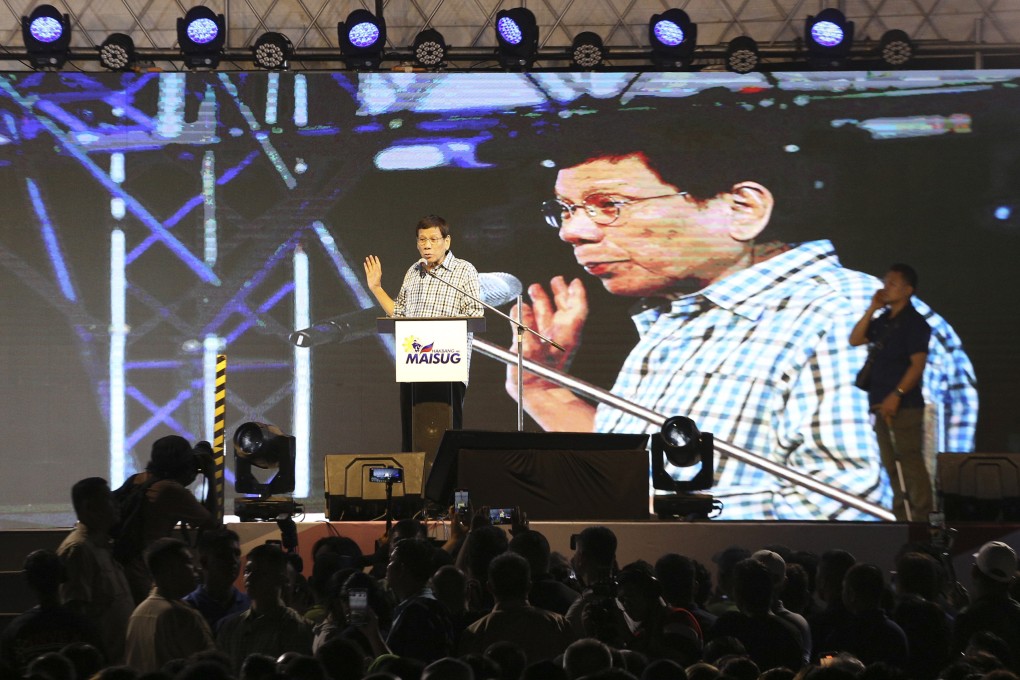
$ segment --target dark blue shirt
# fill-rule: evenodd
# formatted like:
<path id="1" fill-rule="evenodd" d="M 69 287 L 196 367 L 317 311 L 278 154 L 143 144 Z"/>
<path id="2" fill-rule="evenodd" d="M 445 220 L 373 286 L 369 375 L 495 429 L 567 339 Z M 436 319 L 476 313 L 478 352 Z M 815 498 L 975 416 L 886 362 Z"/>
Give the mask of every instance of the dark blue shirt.
<path id="1" fill-rule="evenodd" d="M 887 396 L 895 391 L 900 381 L 910 366 L 910 356 L 917 353 L 927 353 L 931 330 L 923 316 L 909 303 L 894 317 L 890 317 L 888 309 L 872 321 L 868 329 L 867 338 L 872 345 L 871 354 L 873 361 L 869 392 L 869 404 L 879 405 Z M 901 397 L 900 408 L 922 408 L 924 404 L 920 379 L 916 386 Z"/>

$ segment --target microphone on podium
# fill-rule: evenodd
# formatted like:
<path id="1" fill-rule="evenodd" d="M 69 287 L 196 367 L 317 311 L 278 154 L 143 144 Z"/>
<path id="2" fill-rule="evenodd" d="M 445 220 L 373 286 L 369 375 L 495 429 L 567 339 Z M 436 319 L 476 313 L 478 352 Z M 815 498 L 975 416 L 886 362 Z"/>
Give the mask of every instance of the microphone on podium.
<path id="1" fill-rule="evenodd" d="M 427 271 L 427 261 L 425 258 L 421 258 L 417 264 L 420 278 L 425 278 Z"/>
<path id="2" fill-rule="evenodd" d="M 307 328 L 289 333 L 288 340 L 298 347 L 310 347 L 323 344 L 348 342 L 372 335 L 377 333 L 377 318 L 383 315 L 381 309 L 373 307 L 343 314 L 317 323 Z M 503 272 L 479 273 L 480 299 L 492 306 L 497 307 L 513 301 L 520 295 L 523 289 L 521 281 L 511 274 Z M 422 276 L 424 276 L 424 266 L 422 265 Z"/>

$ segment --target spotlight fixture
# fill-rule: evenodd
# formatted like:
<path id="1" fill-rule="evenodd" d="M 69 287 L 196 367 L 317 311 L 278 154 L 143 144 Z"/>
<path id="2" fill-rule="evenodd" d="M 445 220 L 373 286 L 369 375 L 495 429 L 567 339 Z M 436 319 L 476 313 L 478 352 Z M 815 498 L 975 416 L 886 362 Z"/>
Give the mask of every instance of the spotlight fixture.
<path id="1" fill-rule="evenodd" d="M 894 29 L 886 32 L 881 39 L 879 49 L 880 59 L 888 68 L 899 68 L 908 64 L 914 56 L 915 46 L 906 33 L 902 30 Z"/>
<path id="2" fill-rule="evenodd" d="M 652 49 L 652 60 L 655 65 L 672 68 L 685 68 L 690 65 L 697 41 L 697 25 L 691 22 L 686 12 L 676 8 L 671 8 L 660 14 L 653 15 L 649 21 L 649 38 Z"/>
<path id="3" fill-rule="evenodd" d="M 757 69 L 761 62 L 757 41 L 748 36 L 740 36 L 735 38 L 728 43 L 726 54 L 726 66 L 729 71 L 742 74 L 751 72 Z"/>
<path id="4" fill-rule="evenodd" d="M 226 38 L 225 18 L 223 14 L 216 14 L 205 6 L 196 6 L 187 11 L 184 18 L 178 18 L 177 23 L 178 44 L 186 66 L 192 69 L 215 69 L 219 64 Z"/>
<path id="5" fill-rule="evenodd" d="M 591 70 L 602 66 L 605 60 L 606 52 L 602 38 L 595 32 L 583 32 L 574 37 L 571 49 L 571 60 L 574 67 Z"/>
<path id="6" fill-rule="evenodd" d="M 712 488 L 714 474 L 714 439 L 712 433 L 701 433 L 691 419 L 683 416 L 675 416 L 666 420 L 660 431 L 652 436 L 652 484 L 655 489 L 668 493 L 655 495 L 653 501 L 654 510 L 661 519 L 680 518 L 692 518 L 703 519 L 722 508 L 709 494 L 689 492 Z M 691 479 L 683 480 L 675 478 L 676 468 L 691 467 L 700 463 L 700 469 Z"/>
<path id="7" fill-rule="evenodd" d="M 249 494 L 257 494 L 260 498 L 235 499 L 235 512 L 242 521 L 277 519 L 281 515 L 289 515 L 302 510 L 289 496 L 271 497 L 272 494 L 291 494 L 295 487 L 296 438 L 285 434 L 275 426 L 257 422 L 246 422 L 236 429 L 233 437 L 235 468 L 235 492 Z M 266 481 L 260 481 L 253 472 L 252 466 L 265 470 L 276 470 L 276 474 Z"/>
<path id="8" fill-rule="evenodd" d="M 36 7 L 29 16 L 21 18 L 23 41 L 30 61 L 34 69 L 61 69 L 68 58 L 71 35 L 71 25 L 69 15 L 61 13 L 51 5 L 44 4 Z"/>
<path id="9" fill-rule="evenodd" d="M 427 29 L 417 34 L 413 44 L 413 52 L 416 63 L 423 67 L 432 69 L 442 67 L 446 59 L 447 53 L 447 47 L 442 34 L 433 29 Z"/>
<path id="10" fill-rule="evenodd" d="M 535 15 L 523 6 L 497 12 L 495 25 L 497 42 L 497 57 L 500 64 L 505 70 L 519 71 L 530 69 L 533 65 L 538 48 L 538 29 Z"/>
<path id="11" fill-rule="evenodd" d="M 105 68 L 112 71 L 128 71 L 132 70 L 137 60 L 133 39 L 128 35 L 121 33 L 113 33 L 105 39 L 98 49 L 100 64 Z"/>
<path id="12" fill-rule="evenodd" d="M 811 64 L 814 68 L 840 68 L 849 56 L 853 43 L 854 23 L 846 20 L 845 15 L 837 9 L 827 8 L 815 16 L 808 16 L 805 22 L 805 43 Z"/>
<path id="13" fill-rule="evenodd" d="M 293 55 L 294 49 L 292 43 L 286 35 L 276 32 L 266 32 L 259 37 L 252 48 L 255 66 L 268 70 L 285 70 L 289 68 L 289 61 Z"/>
<path id="14" fill-rule="evenodd" d="M 356 9 L 349 14 L 346 21 L 338 23 L 338 36 L 340 49 L 349 68 L 353 70 L 377 70 L 381 62 L 386 38 L 386 29 L 385 22 L 365 9 Z"/>

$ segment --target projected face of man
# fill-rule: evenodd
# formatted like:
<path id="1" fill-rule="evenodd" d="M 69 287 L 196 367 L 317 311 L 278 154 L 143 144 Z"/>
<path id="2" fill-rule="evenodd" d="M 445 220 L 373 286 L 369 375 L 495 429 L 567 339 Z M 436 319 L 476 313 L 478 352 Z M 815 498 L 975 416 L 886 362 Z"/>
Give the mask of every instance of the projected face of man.
<path id="1" fill-rule="evenodd" d="M 694 291 L 750 265 L 753 240 L 767 224 L 772 208 L 772 195 L 765 187 L 754 182 L 738 182 L 727 192 L 700 201 L 663 180 L 640 152 L 625 156 L 599 158 L 559 171 L 555 187 L 557 199 L 569 207 L 561 215 L 560 238 L 573 246 L 576 261 L 590 274 L 599 278 L 610 293 L 629 296 L 675 296 Z M 585 203 L 598 212 L 594 217 L 585 207 Z"/>

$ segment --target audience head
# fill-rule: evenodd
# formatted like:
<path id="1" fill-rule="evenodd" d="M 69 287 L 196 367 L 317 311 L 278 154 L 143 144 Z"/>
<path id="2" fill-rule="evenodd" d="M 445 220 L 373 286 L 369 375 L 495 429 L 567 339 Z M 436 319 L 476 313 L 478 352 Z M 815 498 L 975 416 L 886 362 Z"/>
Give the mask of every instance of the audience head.
<path id="1" fill-rule="evenodd" d="M 530 665 L 526 667 L 520 677 L 520 680 L 568 680 L 566 672 L 561 665 L 557 665 L 553 660 L 543 660 Z"/>
<path id="2" fill-rule="evenodd" d="M 760 674 L 760 670 L 757 665 L 748 656 L 727 656 L 719 660 L 718 667 L 720 673 L 720 677 L 735 680 L 757 680 Z"/>
<path id="3" fill-rule="evenodd" d="M 104 533 L 108 532 L 119 519 L 116 505 L 107 481 L 99 477 L 91 477 L 80 480 L 73 485 L 71 492 L 73 508 L 79 521 L 91 532 Z"/>
<path id="4" fill-rule="evenodd" d="M 311 556 L 314 563 L 324 554 L 329 553 L 337 555 L 349 562 L 343 566 L 359 567 L 363 564 L 363 554 L 359 545 L 352 538 L 345 536 L 327 536 L 317 540 L 313 545 Z"/>
<path id="5" fill-rule="evenodd" d="M 190 443 L 185 439 L 177 435 L 168 435 L 153 442 L 149 461 L 145 470 L 158 477 L 164 479 L 173 479 L 185 485 L 190 484 L 196 477 L 199 469 L 194 451 Z"/>
<path id="6" fill-rule="evenodd" d="M 763 615 L 770 611 L 773 595 L 774 582 L 768 568 L 756 559 L 749 557 L 737 563 L 733 570 L 733 595 L 739 609 L 749 615 Z"/>
<path id="7" fill-rule="evenodd" d="M 47 652 L 33 659 L 26 668 L 26 677 L 39 676 L 51 680 L 75 680 L 75 668 L 71 661 L 58 652 Z"/>
<path id="8" fill-rule="evenodd" d="M 497 662 L 489 657 L 474 653 L 468 653 L 459 657 L 461 661 L 467 664 L 472 670 L 473 677 L 477 680 L 501 680 L 502 670 Z"/>
<path id="9" fill-rule="evenodd" d="M 590 586 L 599 581 L 608 579 L 615 568 L 616 561 L 617 539 L 612 530 L 604 526 L 592 526 L 584 529 L 576 536 L 575 545 L 575 551 L 572 560 L 573 567 L 578 577 L 585 585 Z"/>
<path id="10" fill-rule="evenodd" d="M 1010 583 L 1017 574 L 1017 559 L 1015 551 L 1008 544 L 998 541 L 993 541 L 984 544 L 974 556 L 975 561 L 972 573 L 975 585 L 987 590 L 1006 592 Z"/>
<path id="11" fill-rule="evenodd" d="M 285 554 L 278 546 L 271 544 L 263 544 L 255 547 L 247 554 L 244 570 L 244 585 L 249 596 L 254 602 L 269 603 L 282 601 L 282 594 L 288 582 L 288 562 Z"/>
<path id="12" fill-rule="evenodd" d="M 367 661 L 365 653 L 359 645 L 351 640 L 338 637 L 334 637 L 321 644 L 315 652 L 315 656 L 323 666 L 327 676 L 331 680 L 361 680 Z"/>
<path id="13" fill-rule="evenodd" d="M 24 560 L 22 570 L 25 579 L 30 588 L 41 597 L 52 596 L 58 592 L 60 584 L 64 582 L 66 577 L 63 564 L 55 552 L 51 550 L 42 549 L 31 552 Z"/>
<path id="14" fill-rule="evenodd" d="M 167 537 L 158 539 L 146 548 L 144 555 L 144 561 L 160 594 L 168 599 L 181 599 L 196 587 L 198 576 L 190 550 L 185 543 L 177 539 Z"/>
<path id="15" fill-rule="evenodd" d="M 508 641 L 500 641 L 492 644 L 484 651 L 484 655 L 496 662 L 501 670 L 501 680 L 518 680 L 523 672 L 527 664 L 527 657 L 525 652 L 518 644 Z"/>
<path id="16" fill-rule="evenodd" d="M 703 661 L 716 667 L 719 660 L 728 656 L 739 656 L 746 655 L 746 649 L 743 644 L 737 638 L 730 636 L 722 636 L 713 639 L 706 643 L 703 652 Z"/>
<path id="17" fill-rule="evenodd" d="M 523 556 L 528 562 L 533 579 L 546 574 L 549 570 L 551 553 L 550 545 L 546 537 L 538 531 L 528 530 L 513 537 L 509 543 L 509 551 Z"/>
<path id="18" fill-rule="evenodd" d="M 895 585 L 898 594 L 905 595 L 917 595 L 927 600 L 933 600 L 938 596 L 940 577 L 940 566 L 934 558 L 924 553 L 918 552 L 909 552 L 900 556 L 896 563 Z"/>
<path id="19" fill-rule="evenodd" d="M 425 667 L 421 675 L 421 680 L 476 680 L 471 666 L 462 660 L 450 657 L 446 657 L 433 662 Z"/>
<path id="20" fill-rule="evenodd" d="M 812 593 L 809 577 L 804 567 L 800 564 L 791 562 L 786 565 L 786 579 L 782 590 L 779 596 L 783 603 L 785 608 L 796 613 L 803 613 L 808 610 L 811 603 Z"/>
<path id="21" fill-rule="evenodd" d="M 821 555 L 818 565 L 816 579 L 816 590 L 819 598 L 824 602 L 831 605 L 837 605 L 842 602 L 842 582 L 847 571 L 853 566 L 856 561 L 852 554 L 844 550 L 828 550 Z"/>
<path id="22" fill-rule="evenodd" d="M 845 605 L 850 612 L 856 614 L 881 608 L 885 587 L 884 574 L 880 568 L 871 564 L 859 563 L 850 568 L 846 573 L 843 582 L 842 598 Z"/>
<path id="23" fill-rule="evenodd" d="M 496 602 L 502 602 L 523 601 L 527 599 L 531 584 L 529 565 L 525 558 L 515 553 L 506 552 L 495 557 L 489 565 L 488 574 L 488 587 Z"/>
<path id="24" fill-rule="evenodd" d="M 467 581 L 463 572 L 454 565 L 444 565 L 433 574 L 430 581 L 434 596 L 448 608 L 451 613 L 456 616 L 463 614 L 467 605 Z"/>
<path id="25" fill-rule="evenodd" d="M 274 680 L 277 672 L 276 661 L 273 657 L 265 654 L 253 653 L 246 657 L 241 666 L 239 680 Z"/>
<path id="26" fill-rule="evenodd" d="M 202 571 L 202 581 L 208 585 L 228 588 L 237 578 L 241 569 L 241 553 L 240 540 L 238 534 L 232 530 L 223 528 L 205 530 L 199 537 L 197 545 L 198 555 Z"/>
<path id="27" fill-rule="evenodd" d="M 663 597 L 670 605 L 687 608 L 694 604 L 694 599 L 696 584 L 696 569 L 694 560 L 682 555 L 672 553 L 661 556 L 656 562 L 654 568 L 656 577 L 661 584 Z"/>
<path id="28" fill-rule="evenodd" d="M 229 669 L 220 663 L 206 659 L 187 662 L 183 668 L 174 676 L 174 680 L 233 680 L 233 677 Z"/>
<path id="29" fill-rule="evenodd" d="M 713 560 L 717 566 L 717 581 L 719 591 L 727 595 L 732 597 L 733 593 L 733 573 L 736 566 L 739 562 L 750 557 L 751 555 L 750 551 L 740 546 L 731 546 L 713 556 Z"/>
<path id="30" fill-rule="evenodd" d="M 771 550 L 765 549 L 754 552 L 751 557 L 766 566 L 773 582 L 773 591 L 776 596 L 779 593 L 786 580 L 786 563 L 783 557 L 778 553 Z"/>
<path id="31" fill-rule="evenodd" d="M 71 662 L 75 669 L 77 679 L 89 679 L 104 666 L 103 654 L 93 645 L 81 641 L 68 644 L 60 650 L 61 654 Z"/>
<path id="32" fill-rule="evenodd" d="M 658 580 L 647 570 L 635 565 L 629 565 L 617 574 L 617 599 L 623 607 L 629 617 L 635 621 L 640 622 L 646 621 L 653 613 L 661 607 L 660 600 L 662 589 Z"/>
<path id="33" fill-rule="evenodd" d="M 719 669 L 710 663 L 700 662 L 687 667 L 685 672 L 687 680 L 715 680 L 720 677 Z M 685 676 L 675 676 L 682 679 Z"/>
<path id="34" fill-rule="evenodd" d="M 612 667 L 612 655 L 609 647 L 601 641 L 591 638 L 583 638 L 570 644 L 564 652 L 563 661 L 563 666 L 569 680 L 574 680 L 597 672 Z"/>
<path id="35" fill-rule="evenodd" d="M 326 674 L 322 666 L 317 659 L 311 656 L 299 654 L 295 654 L 285 660 L 277 663 L 278 671 L 278 677 L 284 680 L 327 680 Z"/>
<path id="36" fill-rule="evenodd" d="M 684 677 L 684 668 L 674 661 L 667 659 L 657 659 L 648 664 L 640 676 L 641 680 L 674 680 Z"/>
<path id="37" fill-rule="evenodd" d="M 394 545 L 387 568 L 387 581 L 400 601 L 422 590 L 426 585 L 433 572 L 433 553 L 435 549 L 426 538 L 405 538 Z"/>
<path id="38" fill-rule="evenodd" d="M 466 552 L 467 572 L 470 577 L 477 580 L 481 583 L 486 583 L 489 565 L 495 557 L 506 552 L 508 547 L 508 541 L 506 532 L 498 526 L 484 525 L 472 530 L 467 537 L 463 548 Z"/>

